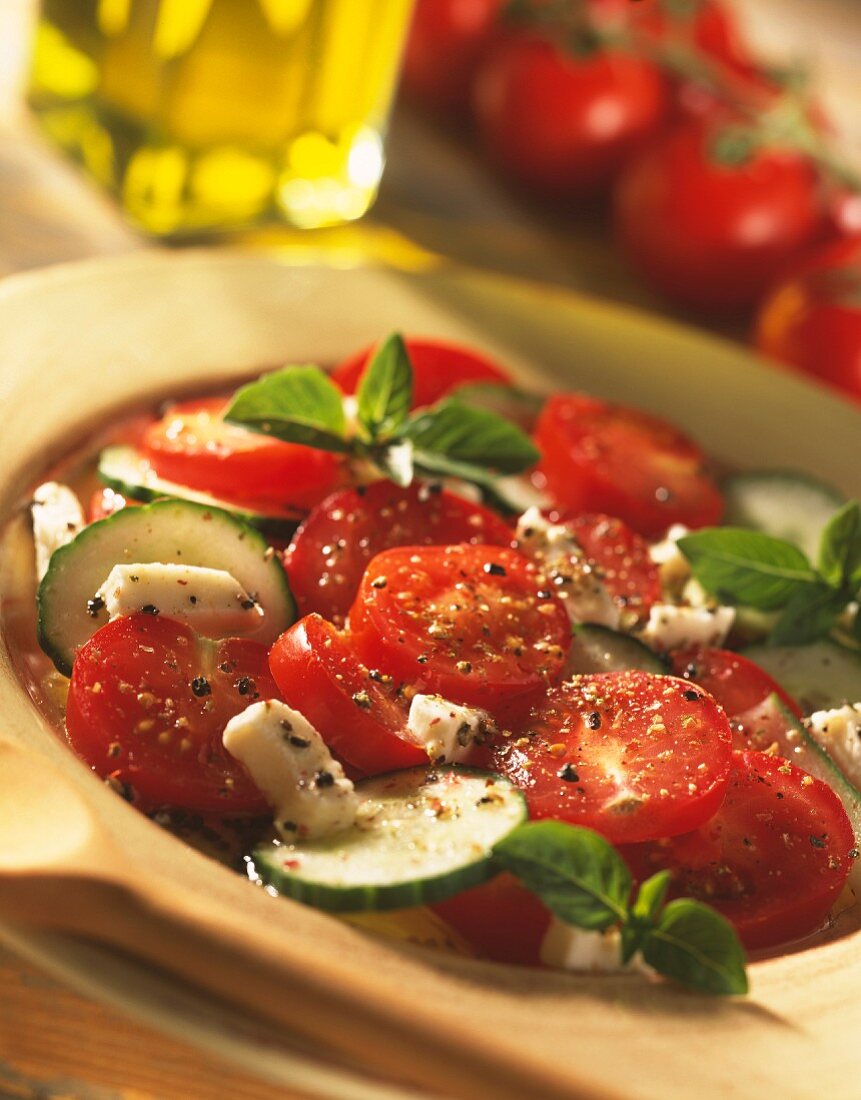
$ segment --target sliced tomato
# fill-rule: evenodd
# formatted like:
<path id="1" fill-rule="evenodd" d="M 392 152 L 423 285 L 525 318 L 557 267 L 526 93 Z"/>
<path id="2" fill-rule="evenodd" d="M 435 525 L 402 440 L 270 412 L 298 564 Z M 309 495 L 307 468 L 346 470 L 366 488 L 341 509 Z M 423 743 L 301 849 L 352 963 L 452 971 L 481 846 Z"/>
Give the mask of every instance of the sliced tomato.
<path id="1" fill-rule="evenodd" d="M 532 818 L 554 818 L 595 829 L 615 844 L 658 838 L 686 832 L 709 819 L 719 807 L 725 793 L 731 765 L 731 731 L 725 714 L 709 695 L 679 679 L 636 671 L 577 676 L 553 689 L 534 708 L 525 727 L 529 733 L 498 746 L 492 765 L 524 790 Z"/>
<path id="2" fill-rule="evenodd" d="M 285 701 L 301 711 L 320 733 L 330 748 L 358 774 L 374 774 L 425 763 L 428 759 L 424 749 L 404 737 L 409 707 L 392 676 L 362 663 L 352 648 L 350 639 L 321 617 L 313 614 L 303 618 L 277 639 L 270 652 L 270 669 Z"/>
<path id="3" fill-rule="evenodd" d="M 413 370 L 413 408 L 424 407 L 435 403 L 461 386 L 470 383 L 485 382 L 506 384 L 510 381 L 504 369 L 486 356 L 474 350 L 442 340 L 410 337 L 405 340 Z M 332 377 L 345 394 L 356 393 L 361 377 L 377 347 L 371 346 L 347 358 L 333 370 Z"/>
<path id="4" fill-rule="evenodd" d="M 623 853 L 640 881 L 663 868 L 671 871 L 673 893 L 699 899 L 719 910 L 734 924 L 746 948 L 768 948 L 810 934 L 821 925 L 844 886 L 852 864 L 855 840 L 853 829 L 838 797 L 827 785 L 777 757 L 757 752 L 736 752 L 726 800 L 712 819 L 695 831 L 669 840 L 626 849 Z"/>
<path id="5" fill-rule="evenodd" d="M 692 529 L 717 523 L 722 515 L 722 497 L 705 469 L 703 451 L 665 421 L 640 411 L 580 394 L 565 394 L 552 397 L 546 404 L 537 422 L 536 441 L 542 454 L 539 470 L 558 508 L 577 513 L 605 512 L 619 517 L 647 538 L 659 538 L 671 524 L 680 523 Z"/>
<path id="6" fill-rule="evenodd" d="M 678 676 L 697 684 L 710 693 L 724 709 L 731 722 L 736 748 L 743 749 L 768 746 L 751 745 L 750 738 L 764 718 L 764 709 L 772 695 L 777 695 L 794 715 L 800 719 L 803 713 L 798 703 L 771 677 L 755 663 L 737 653 L 712 647 L 692 647 L 674 652 L 671 658 L 672 671 Z"/>
<path id="7" fill-rule="evenodd" d="M 463 545 L 443 547 L 412 547 L 387 550 L 370 561 L 348 620 L 362 659 L 421 691 L 437 693 L 454 702 L 485 708 L 505 726 L 514 708 L 527 707 L 538 693 L 561 677 L 571 636 L 569 620 L 563 604 L 545 587 L 547 582 L 533 564 L 514 550 L 500 547 Z"/>
<path id="8" fill-rule="evenodd" d="M 339 479 L 339 462 L 334 454 L 308 447 L 287 443 L 226 423 L 222 418 L 228 402 L 222 398 L 209 398 L 176 404 L 144 434 L 141 451 L 160 477 L 241 504 L 287 518 L 295 518 L 296 509 L 309 509 L 334 489 Z"/>
<path id="9" fill-rule="evenodd" d="M 480 957 L 502 963 L 531 966 L 539 966 L 541 945 L 552 920 L 551 912 L 512 876 L 506 873 L 498 875 L 489 881 L 430 907 L 460 934 Z"/>
<path id="10" fill-rule="evenodd" d="M 71 747 L 100 775 L 130 786 L 143 807 L 172 806 L 204 813 L 236 814 L 266 812 L 266 804 L 255 785 L 222 745 L 222 734 L 227 721 L 258 699 L 279 698 L 277 689 L 268 669 L 266 647 L 250 640 L 230 639 L 215 643 L 198 637 L 186 625 L 161 617 L 139 614 L 113 621 L 100 629 L 80 650 L 75 660 L 68 696 L 66 727 Z"/>
<path id="11" fill-rule="evenodd" d="M 513 532 L 495 513 L 435 486 L 414 484 L 403 489 L 387 481 L 379 481 L 365 488 L 338 491 L 318 506 L 298 529 L 284 559 L 294 596 L 302 614 L 316 612 L 342 626 L 369 560 L 384 549 L 409 545 L 442 545 L 462 543 L 509 546 Z"/>
<path id="12" fill-rule="evenodd" d="M 568 513 L 551 512 L 550 518 L 555 522 L 562 522 L 571 532 L 591 564 L 597 567 L 605 586 L 621 611 L 641 621 L 647 618 L 652 605 L 662 599 L 662 593 L 659 568 L 651 559 L 648 543 L 621 519 L 603 514 L 575 515 Z"/>

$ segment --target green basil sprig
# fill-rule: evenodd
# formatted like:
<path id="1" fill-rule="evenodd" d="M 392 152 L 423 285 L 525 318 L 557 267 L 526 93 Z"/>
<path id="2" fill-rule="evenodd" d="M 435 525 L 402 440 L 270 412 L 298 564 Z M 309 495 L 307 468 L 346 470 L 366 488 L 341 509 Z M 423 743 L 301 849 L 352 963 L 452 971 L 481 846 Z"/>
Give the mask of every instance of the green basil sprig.
<path id="1" fill-rule="evenodd" d="M 729 921 L 705 904 L 687 898 L 665 902 L 670 878 L 669 871 L 661 871 L 643 883 L 631 903 L 632 875 L 619 853 L 603 837 L 589 829 L 549 820 L 527 823 L 517 828 L 493 849 L 496 864 L 512 873 L 560 919 L 579 928 L 600 932 L 618 926 L 621 936 L 620 961 L 627 964 L 639 950 L 645 962 L 660 974 L 699 991 L 717 995 L 741 995 L 748 991 L 744 951 Z"/>
<path id="2" fill-rule="evenodd" d="M 415 476 L 453 476 L 490 489 L 499 476 L 520 473 L 536 463 L 539 454 L 524 430 L 490 410 L 478 408 L 452 397 L 443 400 L 431 407 L 411 414 L 413 371 L 402 336 L 393 333 L 377 349 L 361 379 L 356 397 L 356 423 L 351 425 L 345 415 L 342 394 L 323 370 L 315 366 L 290 366 L 266 375 L 237 391 L 226 413 L 227 420 L 257 432 L 287 441 L 347 455 L 372 464 L 380 474 L 407 486 Z"/>
<path id="3" fill-rule="evenodd" d="M 847 503 L 836 512 L 823 531 L 815 566 L 799 548 L 788 542 L 759 532 L 733 527 L 711 528 L 694 532 L 679 540 L 678 546 L 690 563 L 694 575 L 704 589 L 725 603 L 744 605 L 762 610 L 781 612 L 769 640 L 778 645 L 807 644 L 827 634 L 848 604 L 858 599 L 861 588 L 861 504 L 856 500 Z M 859 614 L 853 623 L 856 635 L 861 641 L 861 618 Z"/>

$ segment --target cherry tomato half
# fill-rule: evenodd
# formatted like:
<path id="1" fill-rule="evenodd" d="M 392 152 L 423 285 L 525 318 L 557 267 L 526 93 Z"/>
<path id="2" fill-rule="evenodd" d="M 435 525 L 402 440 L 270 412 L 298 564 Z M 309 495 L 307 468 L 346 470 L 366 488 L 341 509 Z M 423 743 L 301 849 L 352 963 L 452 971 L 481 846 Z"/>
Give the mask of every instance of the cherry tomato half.
<path id="1" fill-rule="evenodd" d="M 483 382 L 504 384 L 509 381 L 504 369 L 485 356 L 471 349 L 440 340 L 409 337 L 405 341 L 413 371 L 413 409 L 434 404 L 463 385 Z M 332 371 L 332 378 L 347 395 L 357 391 L 361 378 L 375 350 L 374 345 L 345 359 Z"/>
<path id="2" fill-rule="evenodd" d="M 505 726 L 514 709 L 526 708 L 543 689 L 560 678 L 571 639 L 570 623 L 563 604 L 548 590 L 542 574 L 526 558 L 510 548 L 460 545 L 443 547 L 409 547 L 384 551 L 370 562 L 349 616 L 349 626 L 363 660 L 423 692 L 437 693 L 454 702 L 485 708 Z"/>
<path id="3" fill-rule="evenodd" d="M 826 213 L 815 167 L 800 155 L 780 148 L 739 152 L 732 128 L 710 118 L 692 119 L 660 138 L 626 167 L 615 193 L 615 230 L 633 266 L 662 293 L 685 306 L 712 313 L 737 313 L 751 307 L 781 272 L 824 233 Z"/>
<path id="4" fill-rule="evenodd" d="M 179 403 L 147 430 L 142 443 L 142 453 L 159 476 L 191 488 L 207 492 L 231 502 L 296 519 L 296 510 L 310 508 L 331 491 L 338 482 L 339 464 L 334 454 L 308 447 L 287 443 L 227 423 L 221 418 L 226 406 L 224 399 L 213 398 Z"/>
<path id="5" fill-rule="evenodd" d="M 202 812 L 233 814 L 266 812 L 267 804 L 244 770 L 223 748 L 222 735 L 226 722 L 256 700 L 280 697 L 268 669 L 266 647 L 250 640 L 230 639 L 215 643 L 198 637 L 187 626 L 172 620 L 140 613 L 107 623 L 81 648 L 74 662 L 65 721 L 72 749 L 100 775 L 130 785 L 144 807 L 171 806 Z"/>
<path id="6" fill-rule="evenodd" d="M 712 480 L 704 470 L 704 457 L 699 448 L 666 422 L 639 411 L 576 393 L 551 397 L 540 415 L 536 430 L 536 441 L 542 455 L 539 469 L 558 508 L 576 513 L 604 512 L 621 518 L 643 536 L 657 538 L 671 525 L 679 522 L 692 529 L 717 523 L 722 515 L 722 499 Z"/>
<path id="7" fill-rule="evenodd" d="M 480 137 L 490 156 L 516 181 L 539 194 L 563 200 L 596 193 L 617 174 L 624 163 L 663 123 L 669 104 L 666 82 L 659 69 L 648 60 L 623 50 L 597 49 L 582 57 L 564 51 L 553 43 L 529 32 L 512 32 L 491 46 L 475 77 L 474 112 Z"/>
<path id="8" fill-rule="evenodd" d="M 292 590 L 302 615 L 314 611 L 342 626 L 369 561 L 382 550 L 398 546 L 439 545 L 462 543 L 508 546 L 514 533 L 495 513 L 435 486 L 414 484 L 404 489 L 382 480 L 363 489 L 338 491 L 317 507 L 297 530 L 284 559 Z"/>
<path id="9" fill-rule="evenodd" d="M 672 872 L 672 891 L 681 896 L 697 898 L 719 910 L 734 924 L 745 946 L 751 949 L 771 947 L 811 933 L 821 925 L 844 886 L 853 862 L 854 832 L 838 796 L 828 786 L 778 758 L 757 752 L 737 752 L 725 801 L 712 819 L 695 831 L 668 840 L 626 849 L 623 853 L 640 881 L 665 867 Z"/>
<path id="10" fill-rule="evenodd" d="M 391 676 L 363 664 L 352 648 L 350 639 L 318 615 L 308 615 L 296 623 L 277 639 L 270 652 L 270 669 L 286 703 L 301 711 L 319 732 L 331 750 L 359 774 L 375 774 L 428 762 L 424 749 L 402 737 L 407 721 L 407 706 Z"/>
<path id="11" fill-rule="evenodd" d="M 651 839 L 684 833 L 708 820 L 716 812 L 725 794 L 731 766 L 731 731 L 725 714 L 709 695 L 674 677 L 658 676 L 636 670 L 596 675 L 577 676 L 553 689 L 534 707 L 525 726 L 526 736 L 500 744 L 491 766 L 524 790 L 532 818 L 553 818 L 592 828 L 615 844 Z"/>

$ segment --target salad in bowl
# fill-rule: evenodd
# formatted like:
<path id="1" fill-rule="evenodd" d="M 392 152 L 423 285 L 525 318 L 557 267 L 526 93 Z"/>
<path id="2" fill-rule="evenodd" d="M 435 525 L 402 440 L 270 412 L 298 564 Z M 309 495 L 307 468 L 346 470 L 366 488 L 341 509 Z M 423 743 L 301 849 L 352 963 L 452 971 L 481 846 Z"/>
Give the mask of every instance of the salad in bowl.
<path id="1" fill-rule="evenodd" d="M 851 904 L 861 817 L 861 508 L 818 481 L 788 472 L 734 472 L 721 468 L 678 426 L 623 404 L 572 391 L 539 398 L 511 384 L 504 365 L 466 346 L 394 334 L 329 369 L 303 363 L 271 371 L 235 391 L 177 401 L 107 427 L 100 449 L 72 457 L 32 492 L 38 665 L 73 752 L 136 808 L 242 870 L 259 887 L 341 915 L 393 910 L 395 921 L 421 912 L 465 951 L 499 962 L 589 970 L 642 969 L 714 994 L 746 992 L 745 951 L 783 949 L 815 936 Z"/>

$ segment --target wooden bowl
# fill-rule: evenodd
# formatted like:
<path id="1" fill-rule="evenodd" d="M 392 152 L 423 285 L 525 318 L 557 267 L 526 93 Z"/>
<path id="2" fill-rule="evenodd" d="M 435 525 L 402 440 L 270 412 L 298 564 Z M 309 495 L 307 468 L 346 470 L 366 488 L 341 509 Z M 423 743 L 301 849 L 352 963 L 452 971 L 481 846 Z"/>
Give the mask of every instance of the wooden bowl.
<path id="1" fill-rule="evenodd" d="M 6 525 L 0 555 L 3 642 L 0 666 L 0 919 L 81 934 L 129 953 L 315 1044 L 322 1058 L 459 1097 L 676 1097 L 857 1095 L 855 1042 L 861 1022 L 861 946 L 854 932 L 752 966 L 752 994 L 745 1000 L 717 1001 L 635 976 L 592 977 L 499 967 L 383 940 L 262 890 L 178 842 L 117 798 L 69 753 L 23 685 L 28 666 L 16 643 L 32 618 L 33 579 L 25 507 L 28 491 L 50 465 L 116 413 L 163 394 L 209 387 L 284 361 L 330 362 L 394 329 L 468 341 L 501 356 L 525 382 L 545 388 L 583 388 L 665 414 L 730 465 L 806 469 L 856 496 L 861 488 L 861 414 L 807 382 L 760 364 L 739 348 L 681 328 L 542 287 L 447 268 L 422 274 L 284 266 L 274 261 L 208 252 L 146 255 L 84 264 L 9 280 L 0 287 L 0 519 Z"/>

